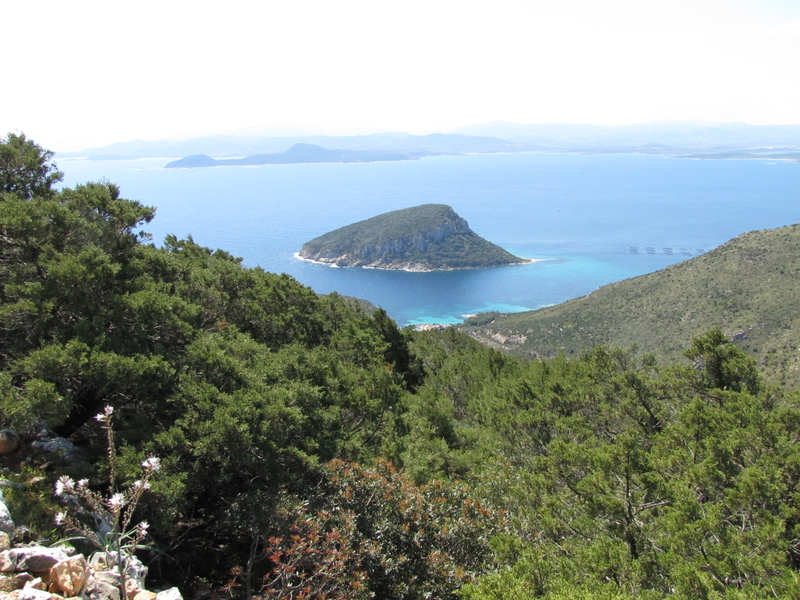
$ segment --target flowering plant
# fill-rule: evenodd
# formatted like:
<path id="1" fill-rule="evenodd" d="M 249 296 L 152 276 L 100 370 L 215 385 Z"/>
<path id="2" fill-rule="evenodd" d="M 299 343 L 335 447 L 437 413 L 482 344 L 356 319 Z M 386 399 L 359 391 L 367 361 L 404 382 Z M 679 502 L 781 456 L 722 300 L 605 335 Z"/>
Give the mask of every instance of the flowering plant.
<path id="1" fill-rule="evenodd" d="M 105 497 L 89 488 L 87 479 L 76 481 L 67 476 L 60 477 L 55 483 L 55 494 L 65 502 L 69 510 L 56 514 L 55 523 L 71 531 L 106 553 L 108 565 L 118 565 L 120 577 L 120 587 L 124 599 L 126 588 L 126 566 L 136 550 L 142 547 L 149 525 L 145 520 L 131 527 L 132 516 L 144 492 L 150 488 L 150 478 L 160 467 L 160 458 L 150 456 L 141 465 L 143 470 L 141 477 L 124 490 L 117 492 L 116 479 L 116 452 L 114 444 L 112 422 L 113 407 L 106 406 L 103 412 L 94 418 L 102 424 L 106 432 L 108 441 L 110 495 Z"/>

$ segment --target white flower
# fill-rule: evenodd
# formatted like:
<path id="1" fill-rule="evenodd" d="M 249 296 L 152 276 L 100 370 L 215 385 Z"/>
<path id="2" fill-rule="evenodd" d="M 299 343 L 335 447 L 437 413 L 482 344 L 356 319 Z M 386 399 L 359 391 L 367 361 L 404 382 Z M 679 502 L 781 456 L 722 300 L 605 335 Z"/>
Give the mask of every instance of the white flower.
<path id="1" fill-rule="evenodd" d="M 88 479 L 82 479 L 77 482 L 77 486 L 79 489 L 83 489 L 87 487 L 89 482 Z"/>
<path id="2" fill-rule="evenodd" d="M 108 501 L 109 506 L 114 507 L 120 507 L 124 506 L 125 502 L 125 496 L 121 493 L 114 493 Z"/>
<path id="3" fill-rule="evenodd" d="M 148 458 L 143 462 L 141 466 L 149 470 L 154 471 L 158 471 L 160 468 L 160 458 L 154 456 Z"/>
<path id="4" fill-rule="evenodd" d="M 150 483 L 142 480 L 138 480 L 133 482 L 132 487 L 135 489 L 139 489 L 146 490 L 150 489 Z"/>
<path id="5" fill-rule="evenodd" d="M 58 525 L 62 525 L 66 520 L 66 514 L 62 512 L 60 512 L 56 514 L 55 519 L 55 524 Z"/>
<path id="6" fill-rule="evenodd" d="M 149 527 L 149 523 L 145 522 L 147 521 L 141 521 L 137 526 L 137 528 L 142 536 L 146 532 Z"/>
<path id="7" fill-rule="evenodd" d="M 66 476 L 62 476 L 56 481 L 55 488 L 55 494 L 58 496 L 64 495 L 66 493 L 74 493 L 74 481 L 70 477 Z"/>
<path id="8" fill-rule="evenodd" d="M 106 406 L 102 413 L 97 414 L 94 418 L 99 422 L 108 421 L 113 413 L 113 406 Z"/>

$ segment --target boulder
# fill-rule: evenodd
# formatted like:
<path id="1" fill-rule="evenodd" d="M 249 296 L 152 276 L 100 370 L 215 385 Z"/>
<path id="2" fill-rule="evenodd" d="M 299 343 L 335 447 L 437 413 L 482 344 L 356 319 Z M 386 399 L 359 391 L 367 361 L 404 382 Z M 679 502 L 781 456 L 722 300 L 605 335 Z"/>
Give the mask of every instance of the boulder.
<path id="1" fill-rule="evenodd" d="M 157 594 L 153 592 L 145 590 L 135 591 L 137 592 L 129 593 L 128 596 L 129 600 L 156 600 Z"/>
<path id="2" fill-rule="evenodd" d="M 46 591 L 33 588 L 26 588 L 14 593 L 19 595 L 17 595 L 17 600 L 52 600 L 52 594 Z"/>
<path id="3" fill-rule="evenodd" d="M 89 600 L 120 600 L 120 593 L 118 588 L 110 583 L 92 578 L 91 577 L 85 588 L 83 596 Z"/>
<path id="4" fill-rule="evenodd" d="M 7 550 L 0 552 L 0 573 L 8 573 L 16 571 L 16 563 L 15 559 L 11 555 L 10 550 Z"/>
<path id="5" fill-rule="evenodd" d="M 177 587 L 174 587 L 167 590 L 160 592 L 156 595 L 156 600 L 183 600 L 181 593 Z"/>
<path id="6" fill-rule="evenodd" d="M 82 451 L 68 440 L 62 437 L 54 437 L 37 440 L 31 443 L 32 447 L 51 453 L 55 454 L 67 462 L 81 462 L 83 458 Z"/>
<path id="7" fill-rule="evenodd" d="M 14 451 L 19 445 L 20 438 L 12 430 L 4 429 L 0 431 L 0 455 L 8 454 Z"/>
<path id="8" fill-rule="evenodd" d="M 9 536 L 13 536 L 16 530 L 16 528 L 7 505 L 6 505 L 1 489 L 0 491 L 0 532 L 7 534 Z"/>
<path id="9" fill-rule="evenodd" d="M 67 560 L 69 557 L 63 549 L 59 548 L 49 548 L 41 546 L 31 546 L 25 547 L 15 548 L 0 554 L 0 571 L 4 572 L 13 571 L 19 572 L 23 571 L 40 572 L 49 571 L 52 566 L 61 561 Z"/>
<path id="10" fill-rule="evenodd" d="M 34 589 L 46 591 L 47 586 L 41 578 L 37 577 L 30 581 L 25 584 L 23 589 L 27 589 L 32 588 Z"/>
<path id="11" fill-rule="evenodd" d="M 9 534 L 5 532 L 0 531 L 0 552 L 3 552 L 9 550 L 11 546 L 11 542 Z"/>
<path id="12" fill-rule="evenodd" d="M 92 573 L 92 578 L 93 582 L 102 582 L 107 583 L 113 586 L 118 588 L 121 584 L 121 580 L 118 571 L 96 571 Z"/>
<path id="13" fill-rule="evenodd" d="M 55 587 L 54 591 L 65 597 L 79 596 L 89 576 L 88 565 L 83 555 L 78 555 L 59 562 L 52 566 L 50 570 L 50 585 Z"/>

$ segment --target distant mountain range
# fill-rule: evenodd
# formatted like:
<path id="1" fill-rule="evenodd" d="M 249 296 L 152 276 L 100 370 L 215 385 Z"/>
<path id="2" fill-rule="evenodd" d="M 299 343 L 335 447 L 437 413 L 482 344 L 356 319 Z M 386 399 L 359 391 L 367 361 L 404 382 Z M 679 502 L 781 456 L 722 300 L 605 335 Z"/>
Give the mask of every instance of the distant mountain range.
<path id="1" fill-rule="evenodd" d="M 762 372 L 772 381 L 796 390 L 800 384 L 800 256 L 800 224 L 786 227 L 746 233 L 703 255 L 656 272 L 605 286 L 586 296 L 540 310 L 513 314 L 483 313 L 467 320 L 460 330 L 491 346 L 530 357 L 555 355 L 560 352 L 575 356 L 601 344 L 627 347 L 634 344 L 643 352 L 652 352 L 665 361 L 676 362 L 694 337 L 716 326 L 759 362 Z"/>
<path id="2" fill-rule="evenodd" d="M 541 150 L 558 150 L 602 152 L 630 151 L 653 152 L 718 152 L 724 150 L 760 149 L 767 151 L 783 148 L 788 149 L 800 149 L 800 125 L 750 125 L 742 123 L 663 122 L 618 126 L 579 125 L 558 123 L 529 125 L 501 122 L 496 122 L 460 128 L 454 131 L 462 134 L 476 136 L 493 136 Z"/>
<path id="3" fill-rule="evenodd" d="M 800 125 L 749 125 L 741 123 L 723 123 L 670 122 L 620 126 L 556 124 L 525 125 L 513 123 L 497 122 L 461 128 L 447 134 L 414 135 L 394 132 L 349 136 L 324 136 L 272 137 L 221 135 L 178 141 L 165 140 L 153 141 L 138 140 L 75 152 L 58 153 L 58 157 L 83 157 L 102 160 L 146 158 L 197 157 L 204 154 L 208 159 L 193 159 L 197 164 L 183 166 L 208 166 L 216 164 L 209 161 L 246 158 L 262 161 L 236 164 L 266 164 L 270 162 L 292 162 L 283 160 L 267 161 L 262 155 L 286 153 L 298 144 L 310 145 L 333 151 L 370 152 L 396 158 L 375 158 L 371 160 L 402 160 L 434 155 L 531 151 L 608 153 L 619 152 L 689 155 L 699 158 L 781 158 L 797 160 L 797 153 L 800 149 Z M 320 161 L 298 160 L 293 162 L 316 162 Z"/>
<path id="4" fill-rule="evenodd" d="M 242 136 L 218 136 L 195 138 L 183 141 L 148 141 L 138 140 L 75 152 L 59 153 L 57 157 L 87 157 L 91 159 L 122 159 L 172 157 L 186 157 L 203 154 L 216 159 L 249 157 L 286 152 L 298 144 L 311 145 L 329 149 L 357 151 L 404 155 L 396 160 L 432 155 L 470 153 L 475 152 L 513 152 L 527 149 L 526 145 L 486 136 L 471 136 L 460 134 L 447 134 L 413 135 L 402 133 L 382 133 L 378 134 L 350 136 L 316 136 L 261 138 Z"/>

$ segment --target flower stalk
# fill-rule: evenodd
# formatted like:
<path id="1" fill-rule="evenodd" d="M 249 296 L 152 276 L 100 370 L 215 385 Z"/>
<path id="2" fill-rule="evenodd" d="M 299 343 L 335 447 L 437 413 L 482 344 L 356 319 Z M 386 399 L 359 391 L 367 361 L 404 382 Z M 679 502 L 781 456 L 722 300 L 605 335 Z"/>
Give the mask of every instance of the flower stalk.
<path id="1" fill-rule="evenodd" d="M 63 499 L 71 511 L 58 513 L 55 518 L 56 525 L 66 528 L 105 552 L 109 566 L 115 561 L 119 571 L 121 599 L 127 598 L 127 565 L 137 549 L 141 548 L 149 526 L 145 520 L 132 527 L 131 523 L 135 510 L 145 491 L 150 488 L 150 480 L 154 473 L 160 469 L 160 458 L 150 456 L 142 464 L 142 476 L 121 492 L 117 487 L 117 458 L 114 440 L 112 421 L 113 407 L 108 406 L 94 418 L 105 428 L 108 445 L 109 471 L 109 494 L 107 498 L 90 489 L 86 478 L 76 482 L 66 475 L 59 478 L 55 485 L 55 495 Z M 85 524 L 87 514 L 93 524 L 93 528 Z"/>

